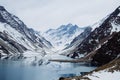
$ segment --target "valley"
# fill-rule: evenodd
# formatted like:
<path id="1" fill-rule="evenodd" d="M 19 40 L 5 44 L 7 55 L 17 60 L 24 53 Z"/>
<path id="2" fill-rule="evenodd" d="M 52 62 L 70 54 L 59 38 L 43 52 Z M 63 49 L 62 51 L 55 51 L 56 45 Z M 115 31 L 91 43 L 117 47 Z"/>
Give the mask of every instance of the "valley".
<path id="1" fill-rule="evenodd" d="M 99 22 L 93 26 L 94 25 L 84 27 L 80 27 L 76 25 L 74 25 L 70 23 L 66 25 L 62 25 L 58 28 L 54 29 L 50 29 L 45 32 L 41 34 L 40 32 L 35 30 L 31 28 L 28 28 L 26 24 L 16 16 L 10 13 L 2 6 L 0 6 L 0 80 L 102 80 L 100 79 L 105 80 L 103 79 L 109 80 L 109 78 L 108 78 L 103 75 L 109 73 L 107 74 L 113 75 L 115 76 L 117 80 L 120 79 L 120 63 L 119 65 L 120 59 L 120 6 L 117 8 L 110 14 Z"/>

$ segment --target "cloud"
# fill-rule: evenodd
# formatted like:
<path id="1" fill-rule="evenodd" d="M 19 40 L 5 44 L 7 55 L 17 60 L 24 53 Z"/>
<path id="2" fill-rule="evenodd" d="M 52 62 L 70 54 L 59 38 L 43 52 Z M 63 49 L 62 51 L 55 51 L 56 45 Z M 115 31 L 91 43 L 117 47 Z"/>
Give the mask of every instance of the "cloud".
<path id="1" fill-rule="evenodd" d="M 6 7 L 8 10 L 9 11 L 17 16 L 25 22 L 28 26 L 29 27 L 31 27 L 37 30 L 44 31 L 50 28 L 54 28 L 58 27 L 63 24 L 71 23 L 76 24 L 83 27 L 84 26 L 90 25 L 98 21 L 110 13 L 117 7 L 119 6 L 119 0 L 0 0 L 0 4 Z"/>

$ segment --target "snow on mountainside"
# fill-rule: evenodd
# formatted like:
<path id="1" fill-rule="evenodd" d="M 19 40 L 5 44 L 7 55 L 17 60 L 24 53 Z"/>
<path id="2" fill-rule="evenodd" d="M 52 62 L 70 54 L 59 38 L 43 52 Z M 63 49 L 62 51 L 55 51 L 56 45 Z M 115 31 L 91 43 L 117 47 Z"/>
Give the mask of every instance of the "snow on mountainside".
<path id="1" fill-rule="evenodd" d="M 83 32 L 73 39 L 71 43 L 70 42 L 70 46 L 69 44 L 65 49 L 61 51 L 61 54 L 66 55 L 73 58 L 75 57 L 73 56 L 77 54 L 76 53 L 74 53 L 74 51 L 81 42 L 91 33 L 92 28 L 90 27 L 86 27 L 86 28 Z M 79 57 L 79 58 L 85 56 L 81 54 L 80 56 L 78 53 Z M 71 54 L 69 54 L 70 52 Z M 77 57 L 78 57 L 78 56 L 77 55 Z M 73 52 L 73 53 L 72 53 L 72 52 Z"/>
<path id="2" fill-rule="evenodd" d="M 82 60 L 86 60 L 86 59 L 91 62 L 92 65 L 99 66 L 101 66 L 92 71 L 87 73 L 84 75 L 68 78 L 63 78 L 63 77 L 58 80 L 120 80 L 120 5 L 117 9 L 104 20 L 101 25 L 91 32 L 89 36 L 84 40 L 83 41 L 78 47 L 75 51 L 75 52 L 82 53 L 86 56 L 82 57 Z"/>
<path id="3" fill-rule="evenodd" d="M 95 70 L 91 73 L 87 75 L 83 76 L 86 77 L 87 77 L 91 80 L 120 80 L 120 58 L 118 59 L 116 59 L 107 64 L 100 67 Z"/>
<path id="4" fill-rule="evenodd" d="M 104 71 L 95 72 L 91 75 L 84 76 L 87 77 L 90 79 L 88 80 L 119 80 L 120 78 L 120 72 L 118 71 L 110 72 L 106 70 L 102 70 Z"/>
<path id="5" fill-rule="evenodd" d="M 94 49 L 98 49 L 103 43 L 104 45 L 104 42 L 108 40 L 111 36 L 112 34 L 113 36 L 114 32 L 119 32 L 120 30 L 120 15 L 119 17 L 120 11 L 120 7 L 117 8 L 117 9 L 103 20 L 102 23 L 100 21 L 101 26 L 100 24 L 98 28 L 98 25 L 97 28 L 96 28 L 91 32 L 89 36 L 82 41 L 82 43 L 77 46 L 76 50 L 73 51 L 83 54 L 86 54 L 91 53 L 89 52 L 96 50 Z"/>
<path id="6" fill-rule="evenodd" d="M 67 25 L 63 25 L 56 29 L 49 29 L 48 31 L 44 32 L 43 36 L 49 41 L 52 43 L 52 44 L 57 50 L 62 49 L 63 49 L 70 44 L 71 41 L 77 36 L 85 30 L 85 28 L 80 28 L 76 25 L 69 24 Z"/>
<path id="7" fill-rule="evenodd" d="M 70 78 L 63 78 L 62 80 L 120 80 L 120 58 L 118 59 L 116 59 L 107 64 L 100 67 L 99 67 L 91 72 L 88 73 L 84 75 Z M 62 79 L 58 79 L 60 80 Z"/>
<path id="8" fill-rule="evenodd" d="M 27 50 L 35 50 L 40 49 L 45 50 L 43 49 L 48 49 L 52 48 L 52 45 L 36 31 L 27 27 L 19 18 L 14 15 L 10 14 L 3 6 L 0 6 L 0 58 L 4 56 L 5 55 L 6 55 L 8 59 L 12 54 L 12 56 L 16 55 L 20 54 L 19 55 L 23 56 L 25 55 L 21 54 Z"/>
<path id="9" fill-rule="evenodd" d="M 91 27 L 86 27 L 84 31 L 72 40 L 70 44 L 67 48 L 74 46 L 76 46 L 80 44 L 83 40 L 85 38 L 89 35 L 92 29 Z"/>

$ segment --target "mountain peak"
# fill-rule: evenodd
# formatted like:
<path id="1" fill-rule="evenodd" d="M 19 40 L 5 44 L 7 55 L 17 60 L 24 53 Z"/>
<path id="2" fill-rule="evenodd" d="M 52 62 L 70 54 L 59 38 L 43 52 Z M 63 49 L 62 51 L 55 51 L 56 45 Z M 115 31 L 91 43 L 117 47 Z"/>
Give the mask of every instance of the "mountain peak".
<path id="1" fill-rule="evenodd" d="M 59 28 L 55 29 L 49 29 L 49 30 L 45 32 L 43 36 L 49 41 L 51 41 L 52 45 L 56 48 L 58 49 L 62 49 L 66 47 L 72 40 L 82 32 L 84 31 L 84 28 L 80 28 L 76 25 L 74 25 L 70 23 L 66 25 L 61 25 Z"/>
<path id="2" fill-rule="evenodd" d="M 74 25 L 70 23 L 66 25 L 62 25 L 58 28 L 56 29 L 59 30 L 66 30 L 64 31 L 68 30 L 72 30 L 71 29 L 75 30 L 79 28 L 77 25 Z"/>
<path id="3" fill-rule="evenodd" d="M 98 27 L 94 29 L 86 39 L 84 39 L 84 41 L 78 46 L 78 50 L 75 51 L 79 51 L 81 53 L 85 54 L 89 53 L 94 50 L 98 48 L 100 46 L 102 46 L 100 45 L 105 43 L 104 42 L 108 40 L 112 35 L 115 35 L 113 34 L 119 31 L 120 31 L 120 7 L 116 8 L 118 9 L 114 9 L 116 10 L 114 11 L 102 21 L 101 21 L 98 23 L 96 24 L 100 24 L 95 26 Z M 102 39 L 104 41 L 101 43 Z"/>
<path id="4" fill-rule="evenodd" d="M 17 54 L 21 54 L 25 51 L 27 50 L 31 50 L 39 48 L 44 48 L 48 49 L 49 47 L 49 50 L 52 46 L 52 45 L 34 30 L 32 28 L 28 28 L 18 17 L 10 13 L 2 6 L 0 6 L 0 56 L 1 59 L 1 55 L 5 54 L 6 55 L 10 54 L 14 56 L 15 53 L 15 55 Z M 3 52 L 2 54 L 1 51 Z M 2 46 L 2 49 L 1 48 Z"/>
<path id="5" fill-rule="evenodd" d="M 65 26 L 72 26 L 74 25 L 70 23 Z"/>

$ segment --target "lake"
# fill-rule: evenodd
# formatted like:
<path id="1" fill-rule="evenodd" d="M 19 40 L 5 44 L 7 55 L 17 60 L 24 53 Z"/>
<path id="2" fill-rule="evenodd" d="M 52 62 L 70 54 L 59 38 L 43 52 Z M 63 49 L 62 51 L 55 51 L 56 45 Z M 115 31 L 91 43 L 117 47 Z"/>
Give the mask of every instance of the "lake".
<path id="1" fill-rule="evenodd" d="M 66 63 L 54 62 L 50 62 L 49 64 L 38 66 L 27 65 L 22 62 L 23 61 L 19 61 L 3 60 L 5 61 L 0 61 L 0 80 L 58 80 L 60 76 L 61 77 L 67 77 L 80 75 L 80 72 L 88 72 L 94 70 L 96 67 L 89 66 L 84 64 L 85 63 Z"/>

